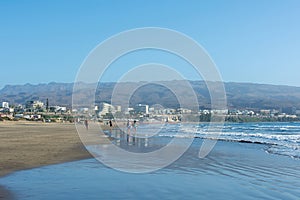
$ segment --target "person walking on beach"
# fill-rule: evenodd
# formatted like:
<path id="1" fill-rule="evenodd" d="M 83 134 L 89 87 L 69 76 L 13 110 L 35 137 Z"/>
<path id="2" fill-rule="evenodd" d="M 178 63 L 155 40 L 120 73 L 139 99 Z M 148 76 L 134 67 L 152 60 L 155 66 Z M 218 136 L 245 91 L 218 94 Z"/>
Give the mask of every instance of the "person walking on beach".
<path id="1" fill-rule="evenodd" d="M 134 120 L 132 125 L 134 132 L 135 135 L 137 129 L 137 125 L 136 122 L 138 121 Z"/>
<path id="2" fill-rule="evenodd" d="M 130 126 L 130 122 L 131 121 L 127 120 L 127 126 L 126 124 L 127 128 L 127 134 L 129 135 L 130 134 L 131 124 Z"/>
<path id="3" fill-rule="evenodd" d="M 112 121 L 113 120 L 109 120 L 110 131 L 112 131 L 113 126 Z"/>
<path id="4" fill-rule="evenodd" d="M 86 128 L 87 131 L 88 129 L 88 121 L 87 118 L 84 122 L 84 124 Z"/>

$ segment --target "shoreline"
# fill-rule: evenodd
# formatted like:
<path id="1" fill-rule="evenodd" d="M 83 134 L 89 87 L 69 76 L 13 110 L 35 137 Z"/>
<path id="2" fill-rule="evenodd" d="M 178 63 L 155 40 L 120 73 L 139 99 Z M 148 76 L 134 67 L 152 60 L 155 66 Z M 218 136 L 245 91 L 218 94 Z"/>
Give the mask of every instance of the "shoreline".
<path id="1" fill-rule="evenodd" d="M 91 122 L 89 124 L 89 130 L 87 131 L 83 125 L 76 125 L 72 123 L 53 123 L 31 122 L 0 122 L 0 150 L 2 150 L 2 154 L 0 157 L 0 177 L 8 176 L 12 173 L 19 171 L 31 169 L 51 165 L 86 159 L 94 157 L 86 150 L 84 144 L 88 145 L 98 143 L 107 144 L 111 138 L 100 132 L 99 125 L 100 124 Z M 0 200 L 2 199 L 15 200 L 13 189 L 4 184 L 0 186 Z M 102 130 L 110 129 L 110 127 L 101 125 Z M 77 128 L 80 132 L 80 139 L 76 129 Z M 240 141 L 240 143 L 251 143 L 244 141 Z"/>
<path id="2" fill-rule="evenodd" d="M 263 149 L 261 145 L 255 144 L 243 144 L 221 141 L 206 159 L 198 159 L 199 146 L 204 141 L 200 139 L 194 142 L 184 155 L 161 171 L 137 175 L 112 169 L 103 165 L 100 167 L 98 162 L 89 160 L 75 161 L 75 163 L 66 163 L 35 170 L 23 171 L 10 177 L 6 177 L 3 183 L 7 183 L 8 189 L 17 190 L 16 197 L 20 199 L 69 199 L 76 198 L 83 199 L 87 197 L 101 197 L 105 199 L 116 199 L 132 197 L 135 199 L 143 199 L 146 193 L 148 198 L 155 198 L 158 194 L 162 199 L 172 196 L 179 198 L 198 198 L 203 196 L 207 199 L 220 199 L 220 197 L 227 199 L 238 199 L 242 196 L 246 200 L 275 198 L 287 199 L 291 197 L 296 197 L 299 185 L 298 161 L 282 156 L 267 154 Z M 129 190 L 123 187 L 125 182 L 129 184 Z M 273 181 L 276 180 L 282 180 L 282 176 L 287 178 L 283 181 Z M 61 186 L 53 188 L 53 184 Z M 159 180 L 163 184 L 156 184 Z M 42 174 L 44 178 L 40 180 Z M 155 194 L 150 193 L 155 190 Z M 55 172 L 55 178 L 52 177 Z"/>
<path id="3" fill-rule="evenodd" d="M 0 124 L 0 149 L 2 153 L 0 157 L 0 178 L 11 174 L 18 171 L 36 168 L 44 166 L 92 158 L 92 155 L 87 151 L 78 134 L 74 123 L 54 123 L 32 122 L 23 121 L 21 122 L 2 121 Z M 13 194 L 4 186 L 0 184 L 0 199 L 6 199 L 10 200 L 15 199 Z M 98 141 L 102 137 L 97 126 L 92 123 L 90 123 L 89 133 L 95 133 Z M 107 142 L 104 139 L 103 142 Z"/>
<path id="4" fill-rule="evenodd" d="M 80 138 L 78 134 L 74 123 L 49 123 L 26 121 L 0 121 L 0 151 L 5 152 L 0 157 L 0 178 L 8 175 L 17 171 L 35 168 L 55 164 L 85 159 L 94 157 L 85 149 L 84 143 L 86 144 L 85 138 Z M 98 128 L 98 123 L 89 122 L 89 133 L 95 134 L 97 142 L 107 142 L 101 139 L 101 135 Z M 126 127 L 122 122 L 116 127 L 121 128 Z M 105 126 L 101 125 L 102 130 L 109 129 L 109 126 Z M 252 143 L 245 141 L 237 141 L 243 143 Z M 92 144 L 95 141 L 87 141 Z M 269 122 L 261 122 L 265 124 Z M 82 129 L 84 129 L 84 125 L 82 125 Z"/>
<path id="5" fill-rule="evenodd" d="M 0 163 L 4 163 L 0 167 L 0 177 L 4 176 L 19 170 L 34 168 L 42 166 L 87 158 L 92 157 L 90 155 L 83 145 L 76 131 L 74 124 L 60 124 L 56 123 L 54 124 L 48 123 L 50 124 L 31 122 L 0 122 L 0 142 L 1 150 L 6 153 L 0 157 Z"/>

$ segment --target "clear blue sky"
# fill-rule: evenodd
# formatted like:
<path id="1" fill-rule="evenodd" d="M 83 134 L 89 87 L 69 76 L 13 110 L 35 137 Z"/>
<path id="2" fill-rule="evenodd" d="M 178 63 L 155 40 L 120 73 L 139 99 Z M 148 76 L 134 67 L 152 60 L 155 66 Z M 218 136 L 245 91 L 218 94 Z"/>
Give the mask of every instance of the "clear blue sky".
<path id="1" fill-rule="evenodd" d="M 0 88 L 7 84 L 46 83 L 53 81 L 60 82 L 73 82 L 79 67 L 84 59 L 93 48 L 102 41 L 111 36 L 125 30 L 142 27 L 162 27 L 176 30 L 192 37 L 206 49 L 216 63 L 224 81 L 266 83 L 300 86 L 300 1 L 296 0 L 279 1 L 275 0 L 223 1 L 173 1 L 114 1 L 110 0 L 102 1 L 9 1 L 0 1 L 0 63 L 1 69 Z"/>

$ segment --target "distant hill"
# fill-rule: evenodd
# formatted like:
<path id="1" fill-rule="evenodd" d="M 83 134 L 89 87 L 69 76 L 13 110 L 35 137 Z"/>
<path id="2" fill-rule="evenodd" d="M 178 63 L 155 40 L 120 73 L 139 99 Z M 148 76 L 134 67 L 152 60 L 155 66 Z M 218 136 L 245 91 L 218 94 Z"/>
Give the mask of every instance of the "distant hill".
<path id="1" fill-rule="evenodd" d="M 9 103 L 11 104 L 25 104 L 26 101 L 33 100 L 39 100 L 45 102 L 48 97 L 52 104 L 69 105 L 71 104 L 73 84 L 69 83 L 60 83 L 50 82 L 52 83 L 45 84 L 31 85 L 33 84 L 17 85 L 7 85 L 1 90 L 0 91 L 0 102 L 5 101 L 11 102 Z"/>
<path id="2" fill-rule="evenodd" d="M 228 108 L 246 109 L 244 108 L 253 109 L 278 109 L 293 108 L 300 109 L 300 87 L 271 85 L 266 84 L 244 83 L 239 83 L 228 82 L 224 83 L 227 96 Z M 20 85 L 6 85 L 0 92 L 0 102 L 7 101 L 11 104 L 25 104 L 26 101 L 31 100 L 39 100 L 45 102 L 48 97 L 50 105 L 61 105 L 70 106 L 72 102 L 72 97 L 73 83 L 60 83 L 50 82 L 52 83 L 34 85 L 30 84 Z M 148 84 L 138 89 L 132 96 L 130 100 L 130 105 L 141 103 L 152 105 L 160 102 L 161 106 L 175 108 L 180 106 L 174 94 L 167 88 L 159 84 Z M 190 81 L 199 101 L 200 108 L 210 108 L 210 96 L 204 81 Z M 113 89 L 116 85 L 116 83 L 101 83 L 97 89 L 96 94 L 98 103 L 103 101 L 110 102 Z M 185 95 L 185 88 L 181 85 L 180 81 L 171 81 L 167 83 L 175 86 L 181 95 Z M 83 90 L 83 99 L 91 93 L 90 84 L 81 83 Z M 122 88 L 131 88 L 135 87 L 138 83 L 122 83 Z M 124 104 L 122 96 L 116 103 L 120 105 Z M 124 91 L 124 96 L 126 96 L 126 89 Z"/>

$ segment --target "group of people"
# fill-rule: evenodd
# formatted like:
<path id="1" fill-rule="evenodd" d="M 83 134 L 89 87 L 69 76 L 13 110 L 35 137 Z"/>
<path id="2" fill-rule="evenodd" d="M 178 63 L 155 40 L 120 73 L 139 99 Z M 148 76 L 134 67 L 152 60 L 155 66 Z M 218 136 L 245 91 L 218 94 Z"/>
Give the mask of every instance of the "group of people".
<path id="1" fill-rule="evenodd" d="M 137 122 L 135 119 L 131 124 L 129 120 L 127 120 L 127 134 L 130 134 L 131 130 L 132 127 L 135 134 L 136 133 L 137 127 Z"/>
<path id="2" fill-rule="evenodd" d="M 135 119 L 131 124 L 129 120 L 127 120 L 127 133 L 130 134 L 131 128 L 133 129 L 134 133 L 136 133 L 137 127 L 137 122 Z M 84 120 L 84 125 L 86 129 L 87 131 L 89 127 L 88 120 Z M 109 120 L 108 124 L 109 124 L 111 130 L 113 127 L 113 125 L 112 120 Z"/>

